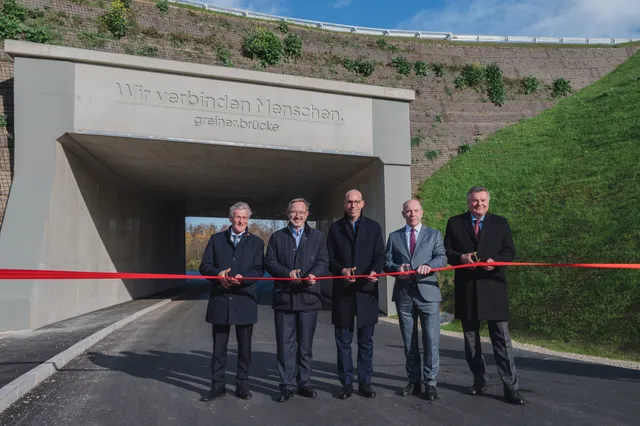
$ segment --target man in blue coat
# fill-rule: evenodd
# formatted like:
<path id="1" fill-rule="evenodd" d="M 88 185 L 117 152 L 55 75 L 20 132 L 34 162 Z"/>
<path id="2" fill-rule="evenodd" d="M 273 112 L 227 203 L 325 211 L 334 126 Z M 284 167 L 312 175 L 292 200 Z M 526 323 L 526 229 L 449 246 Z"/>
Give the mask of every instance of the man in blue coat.
<path id="1" fill-rule="evenodd" d="M 390 234 L 387 244 L 385 272 L 416 271 L 410 275 L 398 275 L 394 286 L 392 299 L 396 304 L 406 359 L 406 372 L 409 382 L 401 391 L 402 395 L 421 394 L 421 378 L 425 381 L 425 398 L 430 401 L 438 399 L 436 388 L 439 365 L 440 323 L 440 303 L 442 299 L 437 279 L 437 274 L 430 270 L 446 266 L 447 258 L 442 235 L 438 230 L 425 226 L 421 222 L 423 211 L 420 202 L 415 199 L 404 202 L 402 212 L 406 225 Z M 424 356 L 422 373 L 418 336 L 418 318 L 421 323 Z"/>
<path id="2" fill-rule="evenodd" d="M 265 269 L 272 277 L 291 278 L 291 281 L 274 281 L 273 294 L 273 303 L 277 348 L 277 367 L 281 378 L 279 402 L 287 401 L 296 393 L 309 398 L 318 396 L 310 383 L 312 368 L 312 345 L 316 327 L 318 312 L 322 307 L 320 283 L 316 278 L 326 275 L 328 268 L 328 258 L 325 235 L 321 231 L 311 228 L 306 222 L 309 212 L 309 203 L 301 197 L 289 202 L 287 213 L 290 221 L 286 227 L 273 233 L 269 241 L 265 258 Z"/>
<path id="3" fill-rule="evenodd" d="M 332 322 L 335 328 L 335 338 L 337 349 L 337 366 L 339 379 L 343 387 L 339 399 L 346 399 L 352 395 L 354 375 L 351 348 L 354 331 L 354 323 L 357 316 L 358 368 L 358 389 L 361 395 L 372 399 L 376 395 L 370 384 L 373 371 L 373 337 L 375 325 L 378 321 L 379 303 L 377 274 L 383 271 L 385 260 L 385 249 L 381 227 L 379 223 L 363 215 L 362 210 L 365 204 L 361 193 L 357 190 L 350 190 L 345 195 L 344 206 L 345 212 L 344 217 L 333 223 L 328 233 L 327 243 L 330 262 L 330 270 L 333 275 L 347 276 L 352 275 L 370 275 L 366 278 L 334 279 L 332 289 Z"/>
<path id="4" fill-rule="evenodd" d="M 238 357 L 236 381 L 236 396 L 242 399 L 251 399 L 251 393 L 248 388 L 249 370 L 251 359 L 251 345 L 253 326 L 257 321 L 257 309 L 256 280 L 249 277 L 261 277 L 263 273 L 263 266 L 264 243 L 262 239 L 248 232 L 247 228 L 249 219 L 252 213 L 248 204 L 240 202 L 233 205 L 229 211 L 231 226 L 225 231 L 217 233 L 211 236 L 205 249 L 199 269 L 202 276 L 217 276 L 218 278 L 210 279 L 211 287 L 205 321 L 212 324 L 213 347 L 212 362 L 212 387 L 209 393 L 199 400 L 204 401 L 211 401 L 225 395 L 225 371 L 227 360 L 227 348 L 231 325 L 235 325 L 235 329 L 238 346 Z"/>

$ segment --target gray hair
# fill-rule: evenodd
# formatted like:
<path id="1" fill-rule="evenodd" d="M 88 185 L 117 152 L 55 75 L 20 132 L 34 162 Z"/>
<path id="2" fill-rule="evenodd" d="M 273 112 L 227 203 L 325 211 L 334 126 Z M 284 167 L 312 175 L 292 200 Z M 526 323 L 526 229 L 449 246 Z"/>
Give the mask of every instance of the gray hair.
<path id="1" fill-rule="evenodd" d="M 229 212 L 229 218 L 232 219 L 236 210 L 247 210 L 250 218 L 252 214 L 252 212 L 248 204 L 244 202 L 239 202 L 230 207 Z"/>
<path id="2" fill-rule="evenodd" d="M 485 192 L 488 194 L 488 198 L 489 200 L 491 199 L 491 195 L 489 191 L 486 187 L 480 186 L 474 186 L 470 188 L 467 193 L 467 200 L 469 200 L 470 196 L 475 193 L 481 192 Z"/>
<path id="3" fill-rule="evenodd" d="M 303 202 L 305 205 L 308 212 L 310 205 L 310 204 L 306 199 L 302 198 L 295 198 L 288 202 L 287 212 L 289 212 L 292 204 L 299 202 Z"/>

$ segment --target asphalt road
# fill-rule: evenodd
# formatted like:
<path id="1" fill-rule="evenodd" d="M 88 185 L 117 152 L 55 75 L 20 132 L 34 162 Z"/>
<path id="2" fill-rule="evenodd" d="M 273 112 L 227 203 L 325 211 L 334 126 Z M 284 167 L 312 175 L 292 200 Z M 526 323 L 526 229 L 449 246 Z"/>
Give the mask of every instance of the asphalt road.
<path id="1" fill-rule="evenodd" d="M 377 326 L 375 336 L 373 385 L 378 394 L 376 399 L 365 399 L 356 394 L 349 400 L 337 400 L 340 389 L 335 370 L 336 349 L 328 310 L 321 312 L 314 345 L 314 384 L 319 396 L 313 401 L 297 396 L 286 403 L 277 403 L 278 383 L 272 310 L 267 306 L 260 306 L 259 323 L 254 330 L 251 388 L 254 396 L 250 401 L 238 400 L 232 393 L 235 368 L 235 337 L 231 338 L 227 381 L 230 393 L 223 399 L 208 403 L 197 401 L 210 385 L 210 365 L 211 343 L 210 326 L 203 321 L 206 305 L 205 294 L 198 299 L 172 302 L 114 333 L 79 357 L 31 392 L 0 416 L 0 425 L 212 425 L 321 425 L 338 424 L 361 425 L 476 425 L 506 424 L 529 425 L 640 425 L 640 372 L 516 351 L 522 393 L 527 403 L 523 406 L 510 405 L 501 400 L 501 388 L 492 356 L 487 356 L 491 384 L 487 395 L 476 397 L 465 395 L 471 380 L 464 358 L 461 339 L 442 336 L 441 347 L 440 401 L 428 402 L 414 396 L 401 397 L 395 393 L 405 384 L 402 345 L 398 325 L 382 322 Z"/>

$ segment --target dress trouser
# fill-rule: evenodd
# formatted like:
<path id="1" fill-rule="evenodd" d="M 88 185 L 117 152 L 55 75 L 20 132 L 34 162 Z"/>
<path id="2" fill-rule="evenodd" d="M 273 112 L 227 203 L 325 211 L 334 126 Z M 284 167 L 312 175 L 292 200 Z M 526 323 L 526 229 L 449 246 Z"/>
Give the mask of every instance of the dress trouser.
<path id="1" fill-rule="evenodd" d="M 274 310 L 274 314 L 277 348 L 277 366 L 281 380 L 280 391 L 301 389 L 309 386 L 312 370 L 312 344 L 316 328 L 318 310 L 302 311 Z"/>
<path id="2" fill-rule="evenodd" d="M 213 353 L 211 366 L 212 370 L 212 387 L 219 390 L 225 387 L 225 372 L 227 361 L 227 349 L 230 331 L 230 325 L 213 324 L 212 328 L 213 342 Z M 251 347 L 253 324 L 247 325 L 235 325 L 235 329 L 238 346 L 238 356 L 236 380 L 236 385 L 239 389 L 248 386 L 249 374 L 249 369 L 251 361 Z"/>
<path id="3" fill-rule="evenodd" d="M 424 378 L 425 385 L 436 386 L 440 363 L 439 355 L 440 341 L 440 301 L 425 301 L 415 283 L 408 282 L 399 288 L 396 297 L 396 305 L 403 342 L 406 362 L 406 372 L 409 382 L 419 386 Z M 419 343 L 421 337 L 424 354 L 421 360 Z M 421 324 L 421 336 L 418 330 L 418 320 Z"/>
<path id="4" fill-rule="evenodd" d="M 338 376 L 340 381 L 343 386 L 352 384 L 354 375 L 351 346 L 354 332 L 354 326 L 349 327 L 335 327 L 335 337 L 337 349 L 337 362 Z M 357 335 L 358 350 L 357 359 L 358 381 L 359 385 L 370 384 L 373 370 L 373 343 L 374 325 L 357 328 Z"/>
<path id="5" fill-rule="evenodd" d="M 518 378 L 514 358 L 513 348 L 508 329 L 508 321 L 487 321 L 497 369 L 502 381 L 505 390 L 518 390 Z M 468 321 L 461 321 L 464 333 L 465 347 L 465 354 L 467 362 L 474 376 L 474 382 L 478 384 L 486 381 L 486 364 L 482 352 L 480 336 L 480 321 Z"/>

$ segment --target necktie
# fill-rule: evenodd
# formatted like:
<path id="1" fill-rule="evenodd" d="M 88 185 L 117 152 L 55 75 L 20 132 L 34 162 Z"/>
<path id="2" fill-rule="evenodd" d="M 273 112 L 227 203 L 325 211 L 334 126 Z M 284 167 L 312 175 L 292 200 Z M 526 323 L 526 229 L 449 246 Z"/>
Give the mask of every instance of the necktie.
<path id="1" fill-rule="evenodd" d="M 475 220 L 474 232 L 475 232 L 476 237 L 477 237 L 480 231 L 480 223 L 483 221 L 481 220 Z"/>
<path id="2" fill-rule="evenodd" d="M 235 245 L 236 247 L 238 243 L 240 238 L 240 235 L 232 235 L 232 242 L 235 248 Z"/>
<path id="3" fill-rule="evenodd" d="M 410 242 L 410 252 L 411 256 L 413 255 L 415 248 L 416 242 L 415 229 L 413 228 L 411 229 Z"/>

